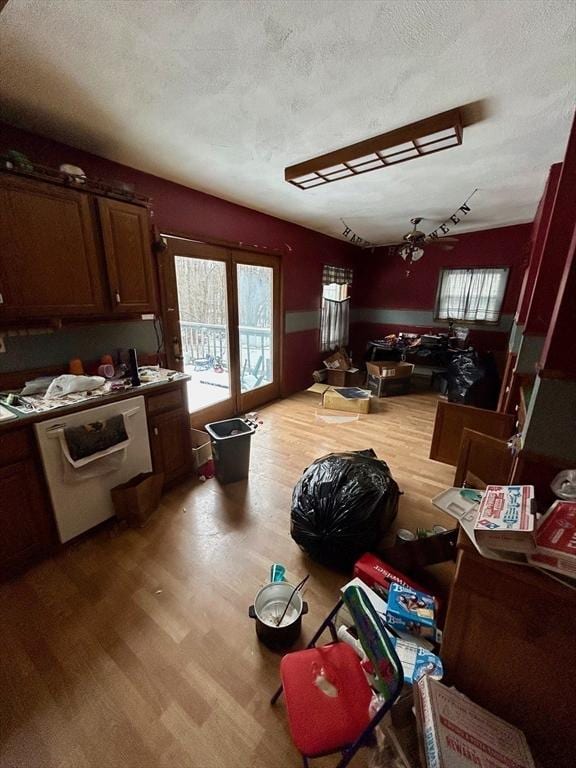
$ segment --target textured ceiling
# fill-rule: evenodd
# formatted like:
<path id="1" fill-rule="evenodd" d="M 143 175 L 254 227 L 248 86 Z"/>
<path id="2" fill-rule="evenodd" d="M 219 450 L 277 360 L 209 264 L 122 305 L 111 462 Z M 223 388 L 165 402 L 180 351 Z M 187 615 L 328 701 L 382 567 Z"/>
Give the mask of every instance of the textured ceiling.
<path id="1" fill-rule="evenodd" d="M 575 5 L 569 0 L 331 0 L 233 0 L 229 2 L 172 0 L 10 0 L 0 16 L 0 118 L 126 164 L 339 237 L 343 219 L 358 234 L 375 242 L 390 242 L 407 230 L 410 216 L 424 215 L 426 232 L 453 212 L 476 186 L 472 213 L 458 228 L 459 232 L 531 221 L 550 165 L 563 157 L 575 95 Z M 485 119 L 465 128 L 462 147 L 306 192 L 283 182 L 283 167 L 468 102 L 482 101 Z"/>

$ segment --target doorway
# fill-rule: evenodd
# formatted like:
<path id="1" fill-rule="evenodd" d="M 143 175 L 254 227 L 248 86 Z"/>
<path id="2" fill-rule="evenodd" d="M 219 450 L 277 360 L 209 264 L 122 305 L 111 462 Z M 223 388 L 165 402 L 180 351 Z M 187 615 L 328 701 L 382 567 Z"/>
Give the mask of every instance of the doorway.
<path id="1" fill-rule="evenodd" d="M 167 247 L 160 259 L 160 268 L 166 348 L 168 365 L 189 375 L 188 394 L 191 422 L 194 426 L 248 412 L 280 395 L 280 260 L 277 256 L 240 251 L 170 236 L 165 238 Z"/>

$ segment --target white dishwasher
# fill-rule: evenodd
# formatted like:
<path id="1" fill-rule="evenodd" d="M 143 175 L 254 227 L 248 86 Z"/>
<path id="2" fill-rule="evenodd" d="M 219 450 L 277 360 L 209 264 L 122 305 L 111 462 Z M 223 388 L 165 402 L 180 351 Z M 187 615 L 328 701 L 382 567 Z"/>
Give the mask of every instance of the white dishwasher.
<path id="1" fill-rule="evenodd" d="M 64 543 L 114 515 L 110 489 L 129 480 L 139 473 L 151 471 L 152 467 L 144 398 L 140 396 L 84 410 L 35 424 L 36 433 L 54 510 L 60 539 Z M 105 429 L 110 424 L 118 427 L 116 442 L 102 448 L 96 441 L 94 451 L 85 456 L 86 450 L 78 452 L 75 445 L 70 445 L 71 437 L 84 431 L 88 433 Z"/>

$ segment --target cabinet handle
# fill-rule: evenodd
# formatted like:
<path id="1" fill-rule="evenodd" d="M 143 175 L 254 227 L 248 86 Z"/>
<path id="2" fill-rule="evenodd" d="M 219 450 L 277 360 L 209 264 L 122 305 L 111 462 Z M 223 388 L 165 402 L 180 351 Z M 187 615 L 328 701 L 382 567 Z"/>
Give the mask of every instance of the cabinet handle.
<path id="1" fill-rule="evenodd" d="M 153 432 L 156 437 L 158 436 L 159 432 L 157 427 L 154 427 Z"/>
<path id="2" fill-rule="evenodd" d="M 3 304 L 4 302 L 3 296 L 1 292 L 0 294 L 0 304 Z"/>
<path id="3" fill-rule="evenodd" d="M 116 289 L 115 292 L 115 299 L 117 304 L 120 304 L 121 302 L 121 297 L 118 289 Z"/>

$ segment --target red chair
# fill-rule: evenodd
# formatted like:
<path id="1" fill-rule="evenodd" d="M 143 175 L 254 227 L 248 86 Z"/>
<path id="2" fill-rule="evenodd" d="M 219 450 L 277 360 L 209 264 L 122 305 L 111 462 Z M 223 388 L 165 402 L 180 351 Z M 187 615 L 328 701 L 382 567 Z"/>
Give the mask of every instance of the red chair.
<path id="1" fill-rule="evenodd" d="M 383 624 L 364 591 L 358 587 L 347 587 L 342 598 L 321 625 L 306 649 L 285 655 L 280 664 L 281 685 L 270 701 L 273 705 L 284 691 L 289 726 L 293 742 L 302 755 L 304 767 L 309 768 L 308 759 L 339 752 L 343 754 L 336 768 L 345 768 L 360 748 L 368 743 L 375 728 L 398 698 L 404 681 L 401 664 Z M 371 718 L 369 712 L 372 690 L 361 667 L 359 657 L 350 646 L 337 640 L 334 618 L 344 603 L 347 607 L 353 619 L 361 644 L 374 670 L 375 689 L 383 696 L 384 703 Z M 333 643 L 316 647 L 316 643 L 326 628 L 330 631 Z"/>

